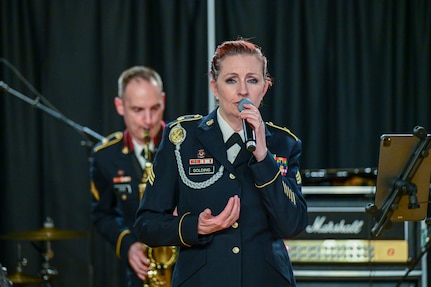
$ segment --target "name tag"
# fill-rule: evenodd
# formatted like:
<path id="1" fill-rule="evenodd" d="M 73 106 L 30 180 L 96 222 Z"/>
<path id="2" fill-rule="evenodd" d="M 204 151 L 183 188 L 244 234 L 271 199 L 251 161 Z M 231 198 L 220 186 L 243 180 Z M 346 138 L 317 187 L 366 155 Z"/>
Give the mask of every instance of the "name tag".
<path id="1" fill-rule="evenodd" d="M 124 193 L 131 194 L 132 192 L 132 188 L 130 184 L 115 184 L 114 186 L 114 190 L 118 193 Z"/>
<path id="2" fill-rule="evenodd" d="M 214 174 L 215 172 L 215 167 L 213 166 L 192 166 L 194 167 L 189 167 L 189 175 L 205 175 Z"/>

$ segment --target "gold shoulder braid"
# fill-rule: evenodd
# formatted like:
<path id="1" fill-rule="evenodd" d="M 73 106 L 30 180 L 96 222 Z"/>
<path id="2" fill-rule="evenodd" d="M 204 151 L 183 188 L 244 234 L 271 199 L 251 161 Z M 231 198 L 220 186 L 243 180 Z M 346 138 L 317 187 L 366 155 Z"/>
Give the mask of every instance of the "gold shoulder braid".
<path id="1" fill-rule="evenodd" d="M 169 126 L 169 128 L 171 128 L 179 123 L 184 122 L 198 120 L 202 118 L 202 115 L 197 114 L 195 115 L 184 115 L 177 118 L 176 121 L 172 122 Z"/>
<path id="2" fill-rule="evenodd" d="M 202 116 L 197 114 L 198 115 L 186 115 L 178 117 L 177 120 L 169 125 L 169 128 L 172 128 L 171 132 L 170 130 L 169 138 L 172 143 L 176 145 L 181 144 L 184 140 L 186 136 L 186 131 L 181 125 L 182 122 L 185 122 L 198 120 L 202 118 Z"/>
<path id="3" fill-rule="evenodd" d="M 286 127 L 282 127 L 274 124 L 275 123 L 269 122 L 266 123 L 267 125 L 272 127 L 286 132 L 287 133 L 297 141 L 299 140 L 297 136 L 287 128 Z"/>
<path id="4" fill-rule="evenodd" d="M 98 152 L 98 151 L 114 144 L 122 140 L 123 137 L 123 133 L 121 132 L 116 132 L 114 133 L 113 133 L 104 138 L 103 138 L 102 142 L 99 146 L 95 147 L 94 152 Z"/>

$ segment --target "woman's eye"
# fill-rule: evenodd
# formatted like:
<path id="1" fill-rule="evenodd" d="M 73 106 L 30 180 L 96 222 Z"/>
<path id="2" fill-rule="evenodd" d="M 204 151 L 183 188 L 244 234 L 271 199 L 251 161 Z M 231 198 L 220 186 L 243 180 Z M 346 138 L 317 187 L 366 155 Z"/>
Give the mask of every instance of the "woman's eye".
<path id="1" fill-rule="evenodd" d="M 231 84 L 236 83 L 236 80 L 233 78 L 228 78 L 227 80 L 226 78 L 226 83 L 230 83 Z"/>
<path id="2" fill-rule="evenodd" d="M 254 84 L 258 82 L 258 80 L 254 78 L 253 78 L 246 80 L 250 83 L 253 83 Z"/>

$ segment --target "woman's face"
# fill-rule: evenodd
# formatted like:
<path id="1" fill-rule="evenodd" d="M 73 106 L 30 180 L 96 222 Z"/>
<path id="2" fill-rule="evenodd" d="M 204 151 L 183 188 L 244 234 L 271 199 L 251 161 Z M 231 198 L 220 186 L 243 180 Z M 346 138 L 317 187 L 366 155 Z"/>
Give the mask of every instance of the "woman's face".
<path id="1" fill-rule="evenodd" d="M 219 75 L 217 80 L 211 79 L 210 84 L 212 91 L 219 102 L 220 112 L 224 119 L 233 125 L 237 126 L 242 123 L 239 117 L 238 104 L 243 98 L 247 98 L 252 101 L 255 106 L 259 107 L 261 102 L 267 91 L 269 84 L 264 78 L 263 71 L 263 61 L 256 56 L 244 54 L 246 55 L 239 55 L 227 56 L 221 60 Z"/>

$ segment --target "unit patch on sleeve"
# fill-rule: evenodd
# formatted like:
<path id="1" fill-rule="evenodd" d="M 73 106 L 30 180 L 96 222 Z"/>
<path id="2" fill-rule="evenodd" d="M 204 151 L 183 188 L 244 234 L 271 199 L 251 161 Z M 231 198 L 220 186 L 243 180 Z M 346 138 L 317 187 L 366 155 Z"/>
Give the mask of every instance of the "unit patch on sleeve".
<path id="1" fill-rule="evenodd" d="M 280 157 L 274 154 L 273 156 L 277 163 L 279 167 L 281 175 L 284 176 L 288 175 L 287 174 L 288 168 L 288 162 L 287 158 L 283 157 Z"/>

